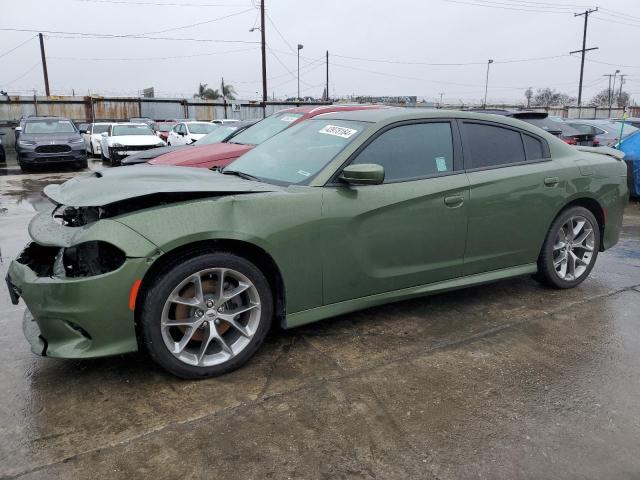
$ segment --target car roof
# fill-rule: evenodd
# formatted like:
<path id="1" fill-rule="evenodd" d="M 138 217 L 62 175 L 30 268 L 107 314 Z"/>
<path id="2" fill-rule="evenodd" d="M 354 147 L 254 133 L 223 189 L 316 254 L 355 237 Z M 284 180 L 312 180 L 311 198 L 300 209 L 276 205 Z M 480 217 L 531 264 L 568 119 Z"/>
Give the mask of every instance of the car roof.
<path id="1" fill-rule="evenodd" d="M 360 110 L 394 108 L 389 106 L 374 104 L 335 104 L 333 105 L 306 105 L 279 110 L 274 114 L 285 113 L 300 113 L 309 118 L 321 114 L 335 112 Z"/>
<path id="2" fill-rule="evenodd" d="M 454 110 L 436 110 L 425 108 L 407 108 L 398 107 L 394 108 L 347 111 L 323 114 L 320 118 L 325 119 L 348 120 L 375 123 L 388 124 L 407 120 L 424 119 L 455 118 L 473 120 L 481 120 L 494 122 L 512 126 L 520 129 L 538 132 L 542 129 L 531 124 L 509 116 Z M 559 121 L 557 125 L 562 125 Z"/>
<path id="3" fill-rule="evenodd" d="M 39 116 L 37 117 L 28 117 L 23 119 L 23 121 L 28 122 L 32 122 L 53 121 L 71 121 L 70 119 L 65 117 L 51 116 Z"/>

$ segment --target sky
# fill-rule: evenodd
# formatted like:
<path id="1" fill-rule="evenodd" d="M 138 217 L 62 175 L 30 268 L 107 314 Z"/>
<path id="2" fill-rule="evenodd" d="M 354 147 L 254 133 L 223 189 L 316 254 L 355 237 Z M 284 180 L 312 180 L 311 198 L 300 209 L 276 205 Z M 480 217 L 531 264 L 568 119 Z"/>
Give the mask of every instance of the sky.
<path id="1" fill-rule="evenodd" d="M 297 96 L 297 44 L 302 44 L 300 63 L 301 95 L 321 97 L 325 83 L 325 51 L 329 51 L 330 95 L 415 96 L 448 104 L 481 103 L 484 93 L 488 59 L 494 59 L 489 71 L 488 103 L 523 103 L 526 88 L 553 88 L 577 97 L 581 56 L 568 53 L 581 48 L 584 19 L 573 14 L 598 6 L 599 10 L 589 16 L 587 47 L 599 47 L 586 55 L 583 97 L 587 101 L 609 84 L 606 75 L 619 70 L 626 75 L 624 89 L 640 104 L 640 0 L 603 0 L 594 5 L 578 0 L 392 0 L 265 0 L 268 92 L 278 98 Z M 45 44 L 52 95 L 137 95 L 143 88 L 154 87 L 157 97 L 192 97 L 201 82 L 218 89 L 222 78 L 234 86 L 241 99 L 261 98 L 260 32 L 251 28 L 260 27 L 259 0 L 20 0 L 0 0 L 0 89 L 15 94 L 44 93 L 44 87 L 37 32 L 45 31 Z"/>

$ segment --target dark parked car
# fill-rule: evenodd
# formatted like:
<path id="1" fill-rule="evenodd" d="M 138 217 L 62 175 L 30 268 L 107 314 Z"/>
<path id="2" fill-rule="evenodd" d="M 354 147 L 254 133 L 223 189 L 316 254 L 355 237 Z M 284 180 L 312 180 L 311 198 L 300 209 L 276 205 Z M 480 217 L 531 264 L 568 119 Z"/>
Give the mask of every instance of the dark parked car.
<path id="1" fill-rule="evenodd" d="M 590 133 L 594 134 L 600 145 L 614 147 L 620 139 L 621 128 L 623 138 L 639 130 L 631 125 L 625 124 L 623 129 L 621 124 L 613 121 L 604 119 L 586 120 L 572 120 L 565 122 L 570 126 L 583 133 Z"/>
<path id="2" fill-rule="evenodd" d="M 197 145 L 199 146 L 226 142 L 246 129 L 257 122 L 259 120 L 250 120 L 224 124 L 190 145 L 184 145 L 160 147 L 140 152 L 123 159 L 120 164 L 124 166 L 145 163 L 161 155 L 172 152 L 176 150 Z"/>
<path id="3" fill-rule="evenodd" d="M 552 119 L 548 114 L 544 112 L 497 109 L 470 109 L 475 112 L 501 115 L 521 120 L 536 126 L 546 131 L 559 138 L 569 145 L 589 146 L 592 147 L 599 146 L 599 142 L 593 133 L 580 132 L 565 122 Z"/>
<path id="4" fill-rule="evenodd" d="M 635 127 L 640 129 L 640 117 L 630 117 L 625 119 L 624 119 L 625 124 L 627 124 Z M 620 123 L 624 120 L 622 118 L 615 118 L 611 119 L 614 122 Z"/>
<path id="5" fill-rule="evenodd" d="M 5 134 L 1 132 L 0 133 L 0 163 L 5 163 L 6 161 L 6 155 L 4 147 L 2 143 L 2 136 Z"/>
<path id="6" fill-rule="evenodd" d="M 87 161 L 84 140 L 71 120 L 59 117 L 35 117 L 25 119 L 15 131 L 20 135 L 16 145 L 16 149 L 18 162 L 22 170 L 26 171 L 35 166 L 53 163 L 72 163 L 78 168 L 87 168 Z"/>

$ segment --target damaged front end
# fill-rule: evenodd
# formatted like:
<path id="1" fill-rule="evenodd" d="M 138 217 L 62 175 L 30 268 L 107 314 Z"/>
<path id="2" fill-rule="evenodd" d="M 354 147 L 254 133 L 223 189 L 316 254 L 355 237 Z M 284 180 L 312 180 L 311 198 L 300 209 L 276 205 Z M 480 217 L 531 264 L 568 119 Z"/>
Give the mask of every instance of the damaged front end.
<path id="1" fill-rule="evenodd" d="M 160 253 L 156 246 L 140 235 L 117 221 L 101 217 L 100 208 L 56 207 L 36 215 L 29 227 L 31 241 L 10 265 L 7 280 L 12 300 L 16 304 L 21 297 L 28 307 L 23 322 L 23 331 L 35 353 L 54 357 L 71 358 L 83 358 L 105 356 L 137 350 L 133 312 L 129 307 L 130 292 L 132 287 L 144 274 L 150 264 Z"/>
<path id="2" fill-rule="evenodd" d="M 144 235 L 145 225 L 135 229 L 126 224 L 134 212 L 176 203 L 238 194 L 271 191 L 279 187 L 234 178 L 205 170 L 174 167 L 134 167 L 124 169 L 112 169 L 73 178 L 61 185 L 48 185 L 43 192 L 54 202 L 51 208 L 36 215 L 29 224 L 29 234 L 32 240 L 10 266 L 7 279 L 12 302 L 17 303 L 21 297 L 28 307 L 23 324 L 23 330 L 35 353 L 61 358 L 90 358 L 124 353 L 137 350 L 134 311 L 138 287 L 148 269 L 163 252 Z"/>

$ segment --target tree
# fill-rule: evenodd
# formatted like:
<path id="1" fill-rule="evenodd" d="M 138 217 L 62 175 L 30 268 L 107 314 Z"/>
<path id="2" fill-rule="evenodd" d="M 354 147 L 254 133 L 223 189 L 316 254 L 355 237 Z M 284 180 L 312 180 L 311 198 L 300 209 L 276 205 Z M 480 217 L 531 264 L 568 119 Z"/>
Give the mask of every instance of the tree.
<path id="1" fill-rule="evenodd" d="M 532 102 L 533 106 L 538 106 L 549 107 L 553 105 L 562 106 L 574 103 L 576 99 L 565 93 L 558 92 L 554 89 L 548 88 L 538 89 L 533 97 Z"/>
<path id="2" fill-rule="evenodd" d="M 611 91 L 608 88 L 601 91 L 596 95 L 592 99 L 590 103 L 592 106 L 601 107 L 608 107 L 610 100 L 609 96 Z M 630 100 L 630 95 L 626 92 L 619 93 L 613 92 L 613 95 L 611 99 L 611 105 L 616 105 L 619 107 L 624 107 L 628 105 Z"/>
<path id="3" fill-rule="evenodd" d="M 531 87 L 530 87 L 526 89 L 524 95 L 526 97 L 527 101 L 527 108 L 529 108 L 531 104 L 531 100 L 533 96 L 533 91 Z"/>
<path id="4" fill-rule="evenodd" d="M 236 98 L 237 93 L 232 85 L 228 84 L 224 84 L 224 97 L 229 100 L 235 100 Z"/>
<path id="5" fill-rule="evenodd" d="M 199 98 L 203 100 L 218 100 L 221 96 L 218 90 L 214 89 L 208 88 L 208 84 L 204 84 L 200 83 L 198 89 L 198 93 L 194 94 L 194 98 Z"/>

